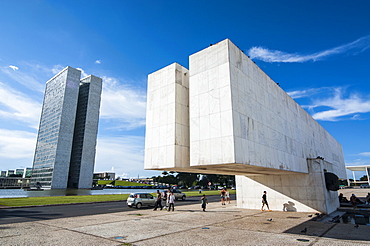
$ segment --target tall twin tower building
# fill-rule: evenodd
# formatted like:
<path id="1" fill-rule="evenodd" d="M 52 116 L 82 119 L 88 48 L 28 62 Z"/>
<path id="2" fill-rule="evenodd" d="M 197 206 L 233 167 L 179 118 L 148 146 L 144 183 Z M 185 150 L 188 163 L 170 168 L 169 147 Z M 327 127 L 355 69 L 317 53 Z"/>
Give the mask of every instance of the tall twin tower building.
<path id="1" fill-rule="evenodd" d="M 67 67 L 46 82 L 46 86 L 38 134 L 33 166 L 33 172 L 31 180 L 31 186 L 38 184 L 45 188 L 59 189 L 72 188 L 92 188 L 92 183 L 95 157 L 95 153 L 98 125 L 102 86 L 102 79 L 91 75 L 81 79 L 81 71 L 71 67 Z"/>

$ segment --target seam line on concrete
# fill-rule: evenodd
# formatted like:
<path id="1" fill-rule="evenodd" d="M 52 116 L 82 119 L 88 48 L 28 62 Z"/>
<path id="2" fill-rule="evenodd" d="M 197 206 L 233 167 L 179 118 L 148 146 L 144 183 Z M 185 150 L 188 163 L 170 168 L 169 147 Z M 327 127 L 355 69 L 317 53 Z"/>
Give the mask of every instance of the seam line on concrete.
<path id="1" fill-rule="evenodd" d="M 77 233 L 82 234 L 89 236 L 95 237 L 101 239 L 107 240 L 117 243 L 122 244 L 126 242 L 124 242 L 118 241 L 113 239 L 99 236 L 96 235 L 83 232 L 72 229 L 70 229 L 66 228 L 53 225 L 41 223 L 39 222 L 34 222 L 36 223 L 49 226 L 63 230 L 65 230 Z"/>
<path id="2" fill-rule="evenodd" d="M 211 226 L 218 227 L 223 227 L 215 225 L 221 223 L 219 222 L 215 222 L 215 223 L 200 225 L 202 226 L 198 226 L 191 228 L 190 228 L 186 230 L 181 230 L 181 233 L 184 232 L 190 231 L 199 228 Z M 148 238 L 135 241 L 131 242 L 131 244 L 137 243 L 139 242 L 143 242 L 147 240 L 150 240 L 154 238 L 158 238 L 159 237 L 157 236 L 149 238 Z M 223 221 L 222 222 L 222 223 L 231 221 L 235 220 L 239 220 L 246 217 L 250 217 L 248 216 L 240 216 L 240 218 L 236 218 L 230 219 Z M 163 234 L 159 236 L 160 237 L 162 237 L 176 233 L 179 233 L 177 232 L 170 232 L 172 233 Z M 194 210 L 188 210 L 188 213 L 194 212 Z M 174 222 L 172 220 L 168 220 L 166 221 L 170 221 Z"/>
<path id="3" fill-rule="evenodd" d="M 336 226 L 337 224 L 335 223 L 322 233 L 321 235 L 317 236 L 313 242 L 308 245 L 311 246 L 315 244 L 319 241 L 320 238 L 324 237 L 325 233 L 326 234 Z"/>
<path id="4" fill-rule="evenodd" d="M 181 232 L 185 232 L 190 231 L 195 229 L 200 228 L 207 226 L 214 226 L 212 225 L 219 223 L 217 222 L 215 223 L 202 225 L 200 226 L 196 226 L 192 228 L 190 228 L 186 230 L 182 230 Z M 158 238 L 159 237 L 157 236 L 149 238 L 148 238 L 135 241 L 131 242 L 131 244 L 137 243 L 139 242 L 143 242 L 147 240 L 150 240 L 154 238 Z M 177 232 L 170 232 L 172 233 L 163 234 L 159 236 L 160 237 L 162 237 L 176 233 L 179 233 Z M 195 210 L 188 210 L 188 213 L 190 213 L 194 211 Z M 174 222 L 172 220 L 168 220 L 166 221 L 170 221 Z M 231 221 L 231 219 L 230 219 L 226 221 Z M 225 222 L 224 220 L 223 222 Z"/>

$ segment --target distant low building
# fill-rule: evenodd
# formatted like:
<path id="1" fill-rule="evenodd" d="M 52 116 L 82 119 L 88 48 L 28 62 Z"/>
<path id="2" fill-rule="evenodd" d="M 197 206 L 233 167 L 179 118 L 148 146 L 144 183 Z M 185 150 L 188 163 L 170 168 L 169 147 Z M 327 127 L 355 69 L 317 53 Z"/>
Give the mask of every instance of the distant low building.
<path id="1" fill-rule="evenodd" d="M 130 179 L 130 181 L 135 182 L 148 184 L 152 184 L 153 182 L 153 178 L 137 178 L 133 179 Z"/>
<path id="2" fill-rule="evenodd" d="M 15 174 L 15 170 L 7 170 L 6 173 L 5 177 L 9 177 L 14 174 Z"/>
<path id="3" fill-rule="evenodd" d="M 0 177 L 15 177 L 30 178 L 32 174 L 32 168 L 28 167 L 26 168 L 18 168 L 14 170 L 6 170 L 0 171 Z"/>
<path id="4" fill-rule="evenodd" d="M 115 173 L 111 172 L 104 172 L 100 173 L 94 173 L 94 179 L 102 179 L 111 180 L 115 180 Z"/>
<path id="5" fill-rule="evenodd" d="M 16 169 L 15 172 L 16 175 L 20 175 L 20 177 L 25 178 L 30 178 L 32 174 L 32 168 L 22 168 L 20 169 Z"/>
<path id="6" fill-rule="evenodd" d="M 355 186 L 358 182 L 358 184 L 366 184 L 370 185 L 370 165 L 364 165 L 360 166 L 346 166 L 346 169 L 350 170 L 352 172 L 353 178 L 353 182 L 351 182 L 349 178 L 347 177 L 348 186 L 352 185 L 350 184 L 353 183 Z M 367 181 L 356 181 L 355 175 L 355 171 L 358 172 L 365 172 L 367 177 Z"/>
<path id="7" fill-rule="evenodd" d="M 26 188 L 30 187 L 30 178 L 12 177 L 0 177 L 0 189 L 7 189 L 22 188 Z"/>

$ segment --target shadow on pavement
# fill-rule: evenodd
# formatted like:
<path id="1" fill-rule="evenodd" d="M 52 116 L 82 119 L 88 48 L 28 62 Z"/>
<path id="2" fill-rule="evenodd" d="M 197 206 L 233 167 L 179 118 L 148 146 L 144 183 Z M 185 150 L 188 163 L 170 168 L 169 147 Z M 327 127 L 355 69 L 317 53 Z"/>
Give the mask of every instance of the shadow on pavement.
<path id="1" fill-rule="evenodd" d="M 327 238 L 346 240 L 370 241 L 370 226 L 364 225 L 357 226 L 353 224 L 347 224 L 327 222 L 320 222 L 312 220 L 302 223 L 287 230 L 283 233 L 295 234 L 304 236 L 315 236 Z"/>

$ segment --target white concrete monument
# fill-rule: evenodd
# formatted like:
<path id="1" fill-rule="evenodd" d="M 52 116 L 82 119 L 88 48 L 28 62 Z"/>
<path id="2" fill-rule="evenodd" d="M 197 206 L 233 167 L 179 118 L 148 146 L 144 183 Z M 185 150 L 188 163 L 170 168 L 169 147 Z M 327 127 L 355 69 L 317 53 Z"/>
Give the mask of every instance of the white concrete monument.
<path id="1" fill-rule="evenodd" d="M 327 132 L 319 124 L 237 47 L 227 39 L 190 56 L 190 66 L 189 70 L 175 63 L 153 73 L 148 76 L 148 95 L 145 158 L 145 169 L 236 175 L 238 207 L 256 209 L 261 208 L 262 191 L 266 191 L 271 210 L 322 212 L 330 213 L 338 207 L 337 191 L 327 190 L 324 170 L 345 179 L 346 173 L 341 145 Z"/>

